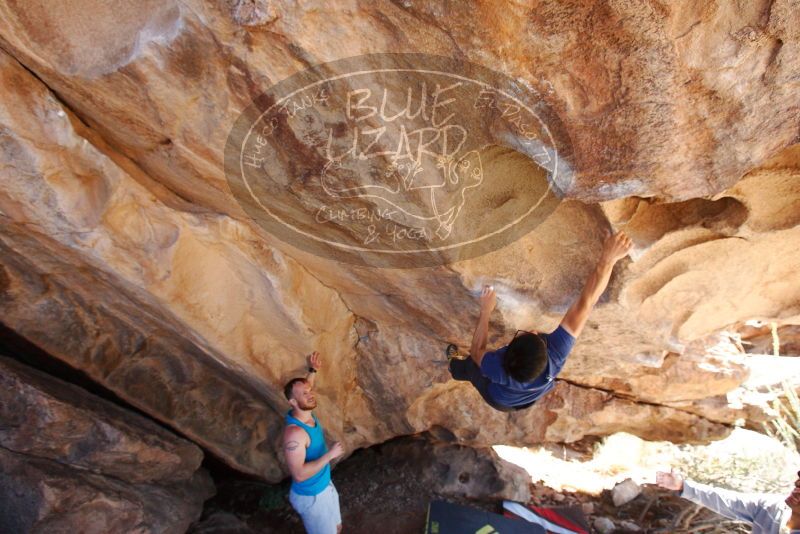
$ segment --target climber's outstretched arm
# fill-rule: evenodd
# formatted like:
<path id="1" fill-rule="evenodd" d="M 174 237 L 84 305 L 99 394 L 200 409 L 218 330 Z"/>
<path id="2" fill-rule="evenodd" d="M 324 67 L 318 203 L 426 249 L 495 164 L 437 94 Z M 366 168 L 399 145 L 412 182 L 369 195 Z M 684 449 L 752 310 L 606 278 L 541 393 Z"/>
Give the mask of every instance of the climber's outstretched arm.
<path id="1" fill-rule="evenodd" d="M 480 314 L 476 328 L 474 333 L 470 350 L 470 355 L 474 362 L 480 367 L 486 348 L 488 338 L 489 318 L 496 305 L 496 298 L 494 290 L 491 286 L 484 286 L 480 298 Z"/>
<path id="2" fill-rule="evenodd" d="M 603 251 L 596 267 L 589 277 L 581 294 L 577 301 L 573 304 L 564 317 L 561 324 L 567 332 L 576 338 L 580 335 L 591 311 L 608 285 L 613 267 L 617 261 L 627 255 L 632 245 L 631 240 L 622 232 L 608 236 L 604 243 Z"/>

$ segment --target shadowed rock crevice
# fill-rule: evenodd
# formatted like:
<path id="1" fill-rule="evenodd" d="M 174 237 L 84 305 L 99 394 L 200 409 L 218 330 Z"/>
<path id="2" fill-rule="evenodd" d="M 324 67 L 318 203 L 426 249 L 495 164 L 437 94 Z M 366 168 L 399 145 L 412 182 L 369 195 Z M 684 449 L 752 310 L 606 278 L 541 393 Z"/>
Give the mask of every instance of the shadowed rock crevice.
<path id="1" fill-rule="evenodd" d="M 0 322 L 0 356 L 10 358 L 30 368 L 54 377 L 88 392 L 93 395 L 145 417 L 149 417 L 146 413 L 127 403 L 112 391 L 105 387 L 82 371 L 49 354 L 23 337 L 19 333 L 8 326 Z M 153 422 L 162 425 L 157 420 Z"/>

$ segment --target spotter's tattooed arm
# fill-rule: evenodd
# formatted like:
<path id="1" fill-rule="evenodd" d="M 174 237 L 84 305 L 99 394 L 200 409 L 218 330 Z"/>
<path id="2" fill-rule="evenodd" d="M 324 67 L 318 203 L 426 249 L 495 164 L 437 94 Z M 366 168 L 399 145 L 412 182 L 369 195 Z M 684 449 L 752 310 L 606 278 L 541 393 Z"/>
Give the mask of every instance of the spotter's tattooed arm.
<path id="1" fill-rule="evenodd" d="M 334 443 L 330 450 L 317 459 L 309 462 L 305 462 L 306 454 L 306 450 L 310 443 L 309 437 L 305 430 L 295 425 L 290 425 L 285 428 L 283 439 L 283 448 L 289 470 L 294 480 L 301 482 L 311 477 L 325 467 L 329 462 L 343 454 L 343 449 L 340 443 Z"/>

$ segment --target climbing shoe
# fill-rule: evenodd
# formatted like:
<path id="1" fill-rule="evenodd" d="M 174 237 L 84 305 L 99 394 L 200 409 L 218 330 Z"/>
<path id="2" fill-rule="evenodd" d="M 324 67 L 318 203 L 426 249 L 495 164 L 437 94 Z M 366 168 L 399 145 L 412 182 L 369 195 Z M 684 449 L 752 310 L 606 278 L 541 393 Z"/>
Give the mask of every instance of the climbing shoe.
<path id="1" fill-rule="evenodd" d="M 464 357 L 460 353 L 458 347 L 454 344 L 449 344 L 446 349 L 446 354 L 448 362 L 453 359 L 461 359 Z"/>

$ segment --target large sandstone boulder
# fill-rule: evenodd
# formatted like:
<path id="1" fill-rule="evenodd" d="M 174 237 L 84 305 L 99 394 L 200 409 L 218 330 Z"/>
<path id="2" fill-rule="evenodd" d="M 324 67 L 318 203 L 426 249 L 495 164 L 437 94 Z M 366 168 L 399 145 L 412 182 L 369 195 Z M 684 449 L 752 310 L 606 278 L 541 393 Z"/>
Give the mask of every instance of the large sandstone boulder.
<path id="1" fill-rule="evenodd" d="M 87 393 L 80 388 L 61 382 L 8 358 L 0 357 L 0 446 L 17 453 L 51 459 L 60 463 L 133 482 L 167 482 L 189 479 L 200 466 L 203 456 L 202 451 L 191 443 L 179 438 L 147 419 Z"/>
<path id="2" fill-rule="evenodd" d="M 380 466 L 381 477 L 384 473 L 397 472 L 414 475 L 415 483 L 433 493 L 447 497 L 481 500 L 494 499 L 505 499 L 523 502 L 530 501 L 530 476 L 524 469 L 504 461 L 490 448 L 475 448 L 432 440 L 426 435 L 397 440 L 381 445 L 376 453 L 377 459 L 361 459 L 365 465 L 371 460 Z"/>
<path id="3" fill-rule="evenodd" d="M 203 501 L 213 494 L 213 484 L 205 472 L 196 472 L 190 479 L 168 485 L 132 484 L 110 477 L 99 476 L 89 472 L 70 468 L 55 461 L 22 455 L 0 448 L 0 502 L 4 503 L 0 517 L 0 528 L 4 532 L 28 532 L 33 533 L 74 532 L 104 534 L 113 532 L 182 533 L 200 517 Z"/>
<path id="4" fill-rule="evenodd" d="M 795 147 L 800 106 L 798 11 L 791 0 L 750 2 L 745 7 L 687 2 L 539 2 L 529 6 L 414 2 L 369 4 L 202 1 L 144 2 L 19 2 L 0 1 L 0 296 L 4 324 L 241 470 L 274 481 L 287 474 L 277 447 L 285 404 L 280 386 L 304 370 L 304 355 L 318 349 L 326 360 L 318 382 L 319 415 L 332 439 L 341 439 L 349 450 L 438 426 L 468 445 L 560 443 L 623 430 L 654 439 L 702 441 L 724 436 L 734 421 L 754 414 L 727 399 L 747 378 L 750 366 L 735 342 L 737 326 L 756 318 L 785 326 L 800 324 L 797 244 L 800 162 Z M 550 178 L 534 229 L 494 250 L 416 269 L 373 268 L 366 262 L 343 263 L 269 232 L 240 205 L 225 175 L 225 144 L 243 110 L 275 83 L 323 62 L 378 52 L 420 52 L 464 60 L 492 69 L 520 99 L 538 95 L 540 107 L 569 142 L 562 161 L 571 171 Z M 613 228 L 626 229 L 636 244 L 630 260 L 622 261 L 554 391 L 528 412 L 500 416 L 484 405 L 470 386 L 449 381 L 443 351 L 447 341 L 467 347 L 477 314 L 476 292 L 484 282 L 496 285 L 500 301 L 491 323 L 491 346 L 498 346 L 518 329 L 552 329 L 576 296 L 598 257 L 604 233 Z M 465 198 L 467 229 L 495 227 L 531 201 L 518 188 L 542 183 L 544 163 L 494 114 L 482 153 L 486 194 Z M 314 205 L 319 138 L 298 136 L 270 144 L 269 172 L 283 215 Z M 359 234 L 351 220 L 338 219 L 330 231 L 339 237 Z M 454 110 L 466 115 L 471 108 L 456 101 Z"/>
<path id="5" fill-rule="evenodd" d="M 115 532 L 182 533 L 201 516 L 203 502 L 214 494 L 214 487 L 209 475 L 199 467 L 203 454 L 196 446 L 172 434 L 146 418 L 3 356 L 0 360 L 0 514 L 0 529 L 4 532 Z"/>

